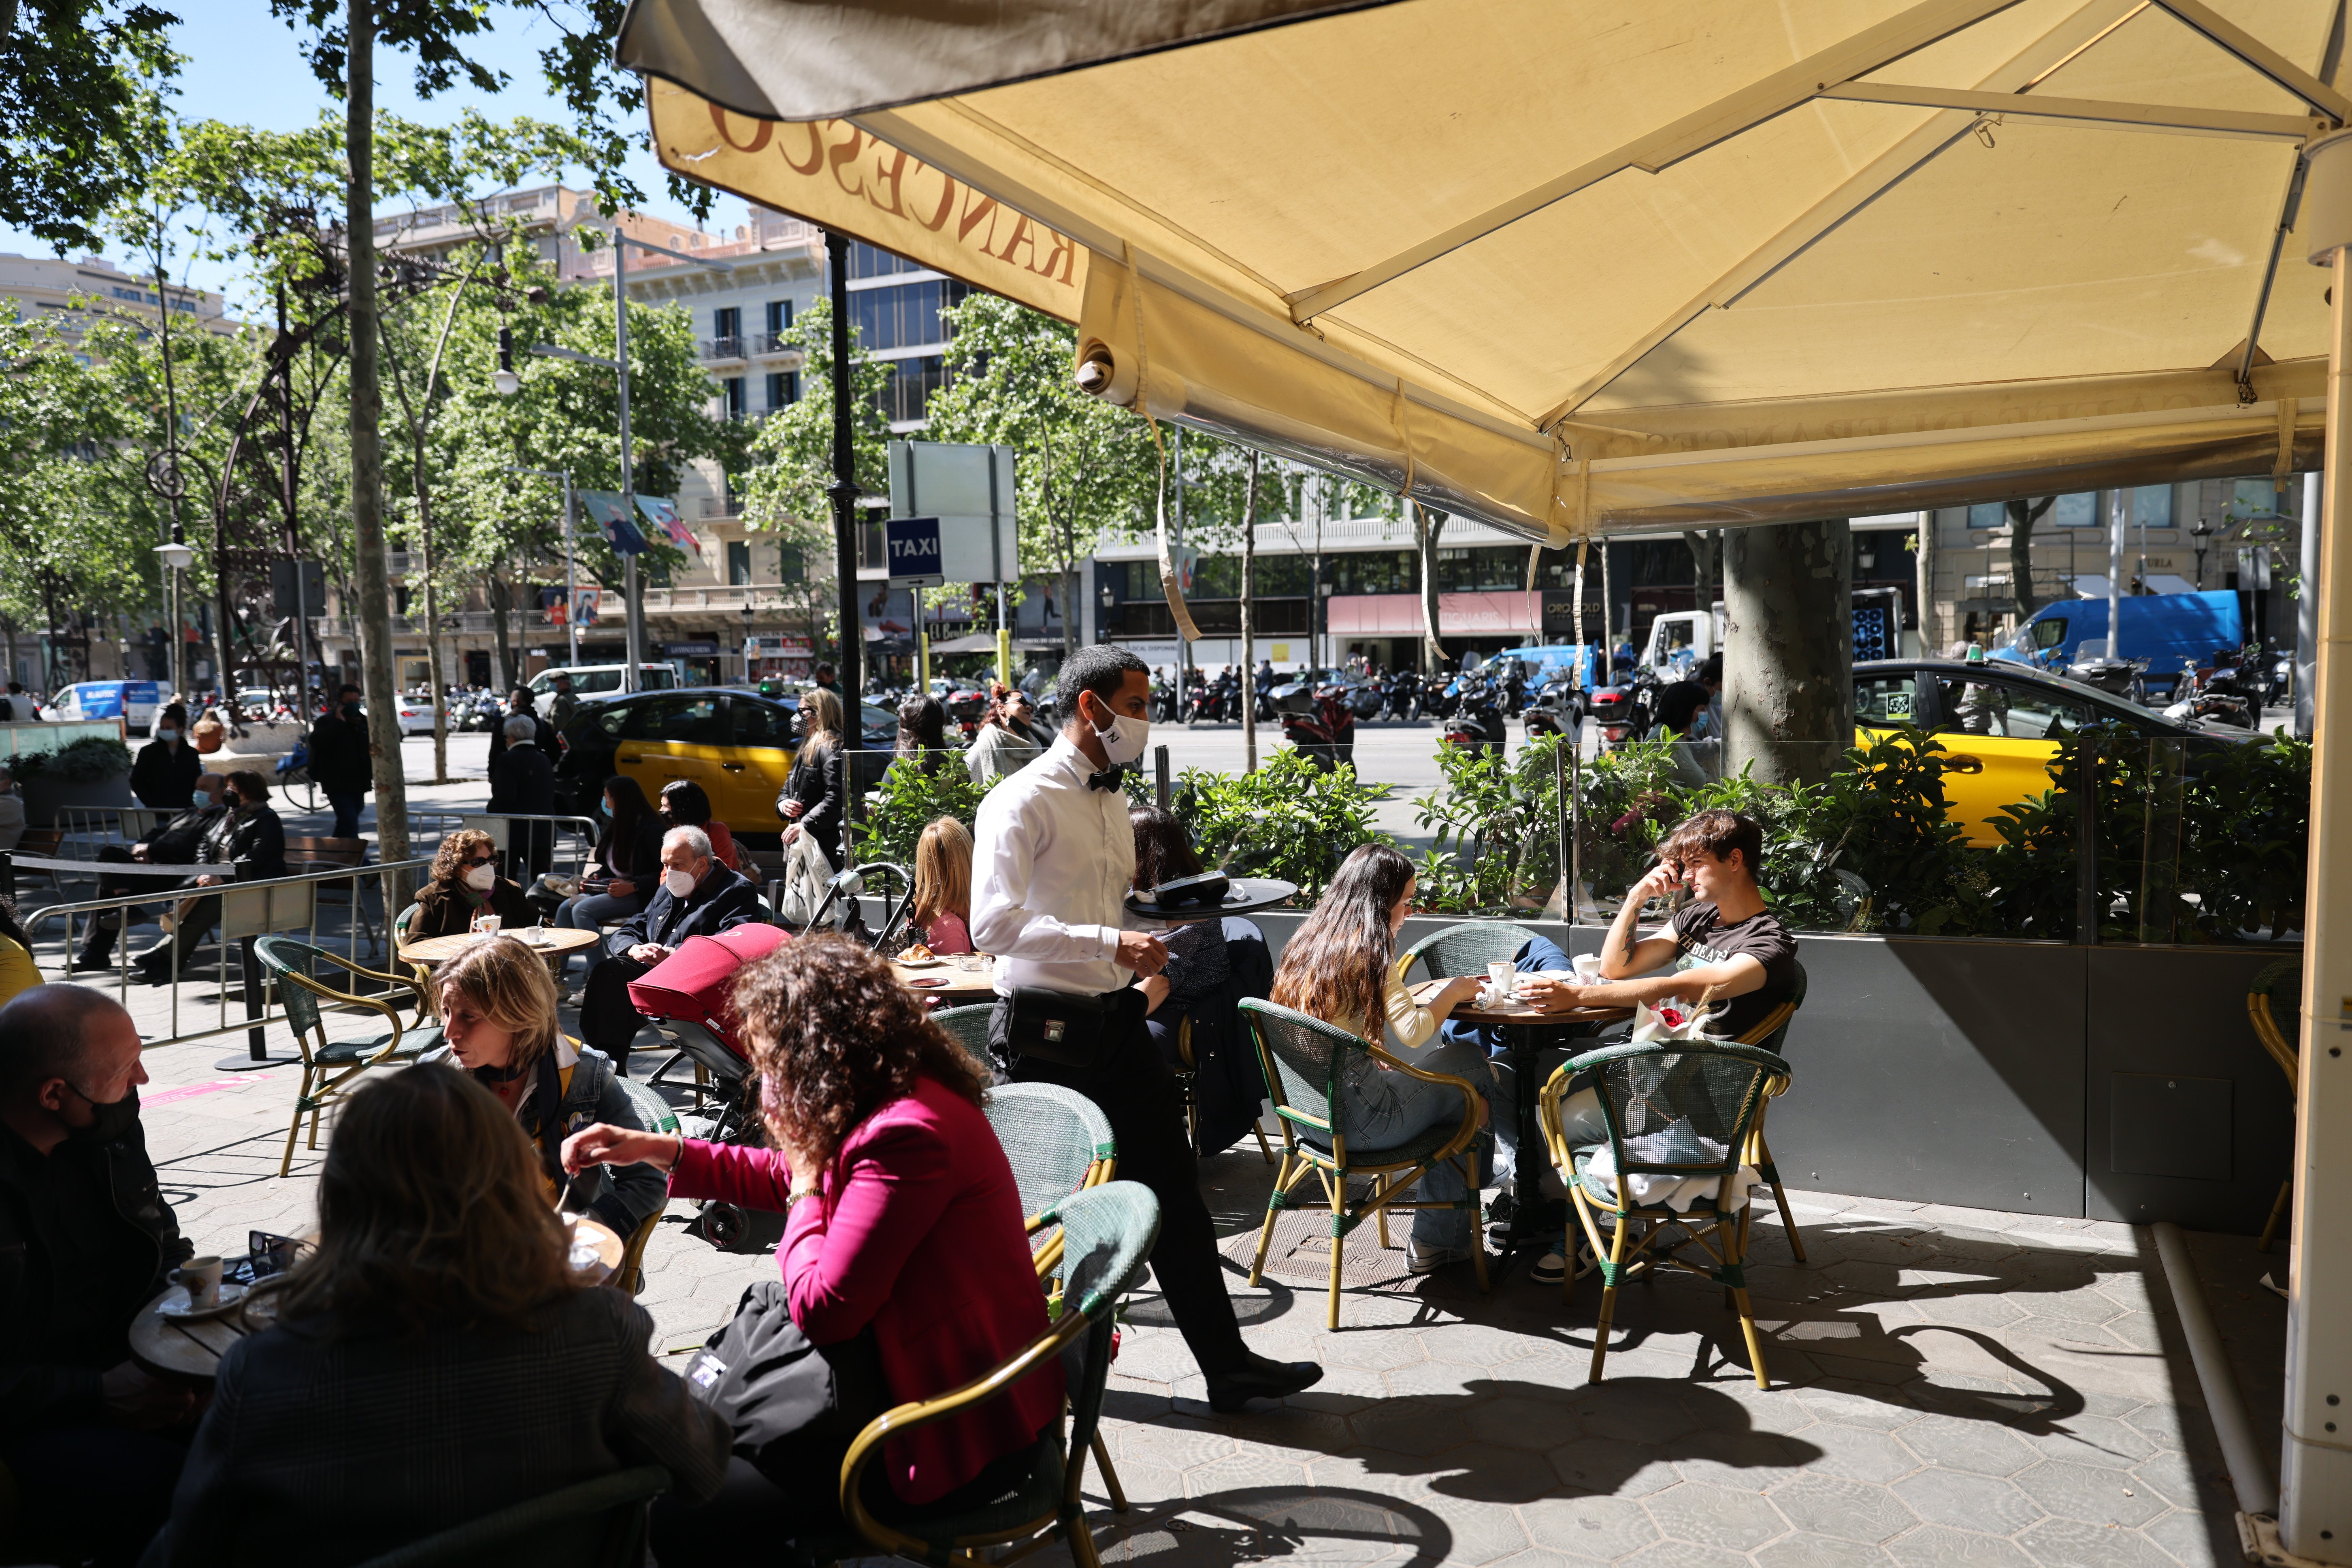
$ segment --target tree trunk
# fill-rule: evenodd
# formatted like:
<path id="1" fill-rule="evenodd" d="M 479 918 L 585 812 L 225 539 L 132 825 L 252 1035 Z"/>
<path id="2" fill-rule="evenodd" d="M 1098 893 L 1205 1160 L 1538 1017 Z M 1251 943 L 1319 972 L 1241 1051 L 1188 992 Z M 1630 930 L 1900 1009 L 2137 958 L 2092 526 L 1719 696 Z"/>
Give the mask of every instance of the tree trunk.
<path id="1" fill-rule="evenodd" d="M 2007 512 L 2011 523 L 2011 563 L 2013 599 L 2017 608 L 2017 618 L 2021 624 L 2040 607 L 2032 579 L 2032 542 L 2035 525 L 2054 503 L 2054 497 L 2043 497 L 2037 505 L 2020 499 L 2007 502 Z"/>
<path id="2" fill-rule="evenodd" d="M 385 539 L 382 508 L 381 397 L 373 202 L 373 49 L 375 30 L 372 0 L 350 0 L 347 11 L 348 66 L 346 140 L 351 170 L 346 212 L 349 288 L 351 488 L 358 599 L 356 621 L 373 765 L 380 858 L 386 862 L 405 859 L 409 853 L 400 732 L 393 665 Z M 405 901 L 409 890 L 404 884 L 387 891 L 387 898 Z"/>
<path id="3" fill-rule="evenodd" d="M 1725 555 L 1727 623 L 1725 657 L 1726 773 L 1752 762 L 1758 780 L 1774 784 L 1819 783 L 1833 773 L 1843 751 L 1853 743 L 1851 532 L 1845 519 L 1748 527 L 1729 531 Z"/>
<path id="4" fill-rule="evenodd" d="M 1424 618 L 1424 679 L 1436 675 L 1443 662 L 1437 562 L 1438 541 L 1449 515 L 1409 500 L 1415 520 L 1420 558 L 1422 606 Z"/>
<path id="5" fill-rule="evenodd" d="M 1256 662 L 1255 630 L 1255 528 L 1261 454 L 1254 447 L 1250 453 L 1242 525 L 1242 566 L 1240 608 L 1240 627 L 1243 655 L 1243 729 L 1244 743 L 1244 773 L 1255 773 L 1257 757 L 1255 670 Z M 1184 694 L 1180 666 L 1177 699 L 1181 706 Z"/>
<path id="6" fill-rule="evenodd" d="M 1718 532 L 1702 530 L 1685 530 L 1682 535 L 1694 558 L 1695 567 L 1694 580 L 1695 609 L 1703 615 L 1708 612 L 1716 599 L 1723 595 L 1717 590 L 1717 571 L 1718 548 L 1722 536 Z"/>

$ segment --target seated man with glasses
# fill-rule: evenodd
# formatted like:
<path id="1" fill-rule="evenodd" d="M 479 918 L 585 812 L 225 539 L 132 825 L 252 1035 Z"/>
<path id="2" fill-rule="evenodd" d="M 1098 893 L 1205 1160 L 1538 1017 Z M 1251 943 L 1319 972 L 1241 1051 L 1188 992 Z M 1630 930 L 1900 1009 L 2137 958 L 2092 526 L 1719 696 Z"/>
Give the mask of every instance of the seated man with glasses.
<path id="1" fill-rule="evenodd" d="M 503 930 L 533 924 L 533 916 L 520 886 L 499 873 L 496 843 L 487 832 L 468 828 L 449 835 L 436 851 L 428 883 L 417 895 L 417 910 L 405 931 L 404 940 L 412 942 L 467 932 L 475 918 L 486 914 L 499 917 Z"/>

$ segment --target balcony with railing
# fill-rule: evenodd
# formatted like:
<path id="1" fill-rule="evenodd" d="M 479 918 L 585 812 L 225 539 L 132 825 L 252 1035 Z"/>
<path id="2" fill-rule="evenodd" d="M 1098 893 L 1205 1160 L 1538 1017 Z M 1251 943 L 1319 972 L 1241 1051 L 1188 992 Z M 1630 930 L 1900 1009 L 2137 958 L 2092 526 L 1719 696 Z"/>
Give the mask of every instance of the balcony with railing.
<path id="1" fill-rule="evenodd" d="M 774 368 L 794 370 L 801 369 L 804 356 L 793 335 L 788 332 L 762 331 L 751 336 L 751 354 L 761 358 L 780 358 L 783 363 Z"/>
<path id="2" fill-rule="evenodd" d="M 705 497 L 699 502 L 699 516 L 705 520 L 730 520 L 739 518 L 743 514 L 743 503 L 739 497 Z"/>
<path id="3" fill-rule="evenodd" d="M 746 358 L 746 338 L 738 334 L 717 337 L 700 342 L 700 359 L 706 362 L 738 361 Z"/>

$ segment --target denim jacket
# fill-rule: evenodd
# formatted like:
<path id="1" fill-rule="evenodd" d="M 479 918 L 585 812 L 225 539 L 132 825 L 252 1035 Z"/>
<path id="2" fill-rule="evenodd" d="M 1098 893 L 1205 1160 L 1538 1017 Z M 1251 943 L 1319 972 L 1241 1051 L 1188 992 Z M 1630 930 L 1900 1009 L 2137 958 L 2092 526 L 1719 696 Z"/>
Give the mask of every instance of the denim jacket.
<path id="1" fill-rule="evenodd" d="M 532 1136 L 559 1197 L 564 1185 L 559 1164 L 562 1142 L 572 1133 L 597 1122 L 653 1131 L 614 1074 L 609 1056 L 561 1036 L 550 1058 L 561 1095 L 557 1113 L 551 1119 L 541 1114 L 538 1083 L 518 1109 L 518 1118 Z M 637 1164 L 599 1167 L 581 1177 L 583 1194 L 588 1196 L 587 1212 L 625 1240 L 646 1219 L 657 1214 L 667 1205 L 667 1177 L 649 1164 Z M 436 1062 L 463 1070 L 451 1047 L 444 1046 L 422 1056 L 421 1062 Z"/>

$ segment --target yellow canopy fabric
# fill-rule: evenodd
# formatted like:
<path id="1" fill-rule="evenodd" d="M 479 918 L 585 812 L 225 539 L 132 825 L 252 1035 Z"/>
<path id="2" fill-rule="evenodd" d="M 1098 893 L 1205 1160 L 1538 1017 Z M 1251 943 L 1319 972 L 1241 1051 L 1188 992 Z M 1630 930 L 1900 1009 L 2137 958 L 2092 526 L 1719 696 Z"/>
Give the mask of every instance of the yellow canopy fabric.
<path id="1" fill-rule="evenodd" d="M 1412 0 L 1363 7 L 1169 0 L 1135 4 L 637 0 L 621 41 L 623 60 L 652 74 L 656 144 L 668 167 L 849 230 L 1078 323 L 1082 380 L 1114 401 L 1276 448 L 1554 543 L 1590 530 L 1833 516 L 2108 485 L 2316 466 L 2327 310 L 2292 232 L 2304 142 L 2347 121 L 2337 0 Z M 896 207 L 842 184 L 905 154 Z M 855 142 L 851 155 L 810 170 L 809 148 Z"/>

